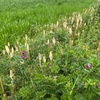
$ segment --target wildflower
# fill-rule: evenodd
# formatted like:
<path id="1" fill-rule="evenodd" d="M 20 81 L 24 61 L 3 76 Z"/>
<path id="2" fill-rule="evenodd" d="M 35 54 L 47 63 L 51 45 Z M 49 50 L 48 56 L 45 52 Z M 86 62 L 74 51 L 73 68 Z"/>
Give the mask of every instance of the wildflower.
<path id="1" fill-rule="evenodd" d="M 42 57 L 40 53 L 38 55 L 39 61 L 41 61 Z"/>
<path id="2" fill-rule="evenodd" d="M 24 59 L 27 57 L 24 55 L 22 55 L 21 58 Z"/>
<path id="3" fill-rule="evenodd" d="M 52 41 L 55 46 L 56 41 L 55 37 L 53 37 Z"/>
<path id="4" fill-rule="evenodd" d="M 29 45 L 27 43 L 26 49 L 27 47 L 27 51 L 29 54 Z"/>
<path id="5" fill-rule="evenodd" d="M 13 71 L 11 69 L 10 71 L 10 78 L 12 79 L 14 75 Z"/>
<path id="6" fill-rule="evenodd" d="M 25 51 L 22 51 L 22 55 L 25 55 Z"/>
<path id="7" fill-rule="evenodd" d="M 22 51 L 21 55 L 22 54 L 21 58 L 24 59 L 26 58 L 25 53 L 25 51 Z"/>
<path id="8" fill-rule="evenodd" d="M 10 47 L 10 43 L 8 41 L 8 47 Z"/>
<path id="9" fill-rule="evenodd" d="M 91 68 L 91 65 L 88 63 L 86 66 L 86 68 Z"/>
<path id="10" fill-rule="evenodd" d="M 46 57 L 44 55 L 43 57 L 43 61 L 45 64 L 46 60 Z"/>
<path id="11" fill-rule="evenodd" d="M 72 28 L 69 28 L 69 33 L 71 37 L 72 35 Z"/>
<path id="12" fill-rule="evenodd" d="M 48 38 L 47 44 L 51 43 L 50 42 Z"/>
<path id="13" fill-rule="evenodd" d="M 5 48 L 7 53 L 9 54 L 10 52 L 10 50 L 8 46 L 6 44 Z"/>
<path id="14" fill-rule="evenodd" d="M 26 40 L 25 41 L 25 47 L 27 47 L 27 43 L 28 44 Z"/>
<path id="15" fill-rule="evenodd" d="M 50 60 L 52 61 L 53 60 L 53 56 L 52 51 L 50 51 L 49 56 Z"/>
<path id="16" fill-rule="evenodd" d="M 12 58 L 14 54 L 14 51 L 13 46 L 11 50 L 9 57 L 10 55 L 10 58 Z"/>

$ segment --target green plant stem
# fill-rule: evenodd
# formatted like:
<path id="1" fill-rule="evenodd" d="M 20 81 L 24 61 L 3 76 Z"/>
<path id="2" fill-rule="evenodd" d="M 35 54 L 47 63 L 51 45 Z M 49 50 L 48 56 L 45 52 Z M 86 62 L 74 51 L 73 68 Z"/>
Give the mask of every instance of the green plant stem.
<path id="1" fill-rule="evenodd" d="M 2 90 L 3 94 L 4 93 L 4 89 L 1 78 L 0 76 L 0 83 Z"/>
<path id="2" fill-rule="evenodd" d="M 79 77 L 79 75 L 78 75 L 74 83 L 70 92 L 68 100 L 72 100 L 72 94 L 75 87 L 77 81 Z"/>
<path id="3" fill-rule="evenodd" d="M 0 78 L 0 83 L 2 90 L 3 95 L 4 99 L 4 100 L 8 100 L 6 98 L 6 93 L 5 93 L 2 81 L 1 76 Z"/>

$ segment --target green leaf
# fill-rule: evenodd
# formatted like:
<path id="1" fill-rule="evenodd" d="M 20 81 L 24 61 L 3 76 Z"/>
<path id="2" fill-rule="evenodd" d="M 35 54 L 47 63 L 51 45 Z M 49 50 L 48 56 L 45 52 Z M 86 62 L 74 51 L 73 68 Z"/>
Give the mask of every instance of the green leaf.
<path id="1" fill-rule="evenodd" d="M 96 93 L 100 96 L 100 92 Z"/>
<path id="2" fill-rule="evenodd" d="M 65 76 L 61 75 L 58 77 L 57 78 L 57 84 L 62 84 L 67 82 L 67 80 Z"/>
<path id="3" fill-rule="evenodd" d="M 27 97 L 30 91 L 29 87 L 22 87 L 19 91 L 19 95 L 23 97 L 23 98 Z"/>
<path id="4" fill-rule="evenodd" d="M 37 84 L 39 82 L 44 78 L 42 74 L 36 73 L 34 77 L 34 80 Z"/>
<path id="5" fill-rule="evenodd" d="M 56 65 L 55 65 L 51 67 L 51 72 L 57 73 L 59 69 L 60 68 Z"/>
<path id="6" fill-rule="evenodd" d="M 78 93 L 80 94 L 75 95 L 75 100 L 87 100 L 81 95 L 83 94 Z"/>
<path id="7" fill-rule="evenodd" d="M 43 97 L 45 96 L 46 92 L 47 91 L 41 91 L 36 93 L 36 98 L 39 100 Z"/>

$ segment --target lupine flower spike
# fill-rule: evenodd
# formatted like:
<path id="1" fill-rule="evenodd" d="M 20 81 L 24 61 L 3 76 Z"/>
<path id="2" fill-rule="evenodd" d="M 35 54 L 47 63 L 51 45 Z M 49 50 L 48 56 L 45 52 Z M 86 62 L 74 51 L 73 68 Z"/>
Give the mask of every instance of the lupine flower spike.
<path id="1" fill-rule="evenodd" d="M 49 56 L 50 60 L 52 61 L 53 60 L 53 56 L 52 51 L 50 51 Z"/>

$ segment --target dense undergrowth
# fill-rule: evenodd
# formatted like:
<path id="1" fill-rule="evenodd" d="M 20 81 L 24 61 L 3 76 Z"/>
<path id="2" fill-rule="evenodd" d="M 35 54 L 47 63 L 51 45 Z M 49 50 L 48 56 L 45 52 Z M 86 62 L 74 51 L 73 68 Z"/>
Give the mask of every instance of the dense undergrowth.
<path id="1" fill-rule="evenodd" d="M 72 17 L 68 18 L 64 17 L 58 20 L 56 24 L 54 24 L 46 25 L 37 29 L 36 30 L 37 34 L 33 37 L 35 38 L 30 38 L 26 35 L 23 37 L 21 42 L 17 40 L 16 39 L 16 44 L 13 48 L 9 42 L 5 47 L 5 49 L 1 55 L 0 60 L 0 99 L 3 100 L 99 100 L 100 98 L 100 43 L 100 6 L 98 5 L 97 5 L 85 11 L 82 14 L 78 13 L 73 13 Z"/>

